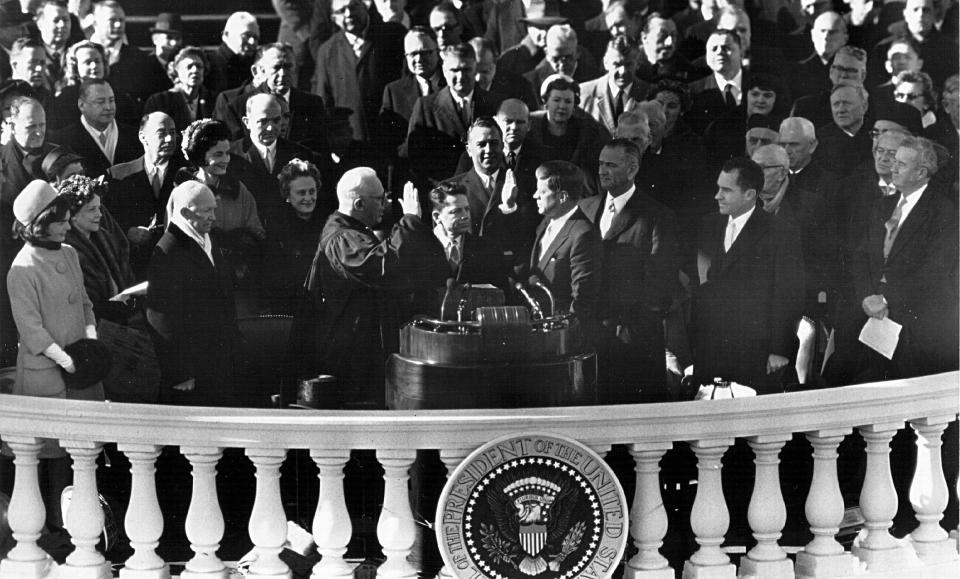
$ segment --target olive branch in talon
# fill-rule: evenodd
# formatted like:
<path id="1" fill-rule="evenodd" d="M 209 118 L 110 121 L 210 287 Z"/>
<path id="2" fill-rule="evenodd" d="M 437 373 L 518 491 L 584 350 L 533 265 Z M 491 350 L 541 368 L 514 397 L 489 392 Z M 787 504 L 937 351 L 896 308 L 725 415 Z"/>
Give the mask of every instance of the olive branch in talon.
<path id="1" fill-rule="evenodd" d="M 512 558 L 518 554 L 518 545 L 501 535 L 498 530 L 489 524 L 481 523 L 481 533 L 482 537 L 481 542 L 484 548 L 495 562 L 501 562 L 508 563 L 515 569 L 519 569 L 516 563 Z"/>
<path id="2" fill-rule="evenodd" d="M 562 543 L 560 552 L 552 558 L 548 565 L 549 569 L 554 572 L 558 571 L 561 563 L 572 553 L 578 548 L 582 540 L 583 535 L 585 531 L 585 523 L 581 521 L 569 530 Z"/>

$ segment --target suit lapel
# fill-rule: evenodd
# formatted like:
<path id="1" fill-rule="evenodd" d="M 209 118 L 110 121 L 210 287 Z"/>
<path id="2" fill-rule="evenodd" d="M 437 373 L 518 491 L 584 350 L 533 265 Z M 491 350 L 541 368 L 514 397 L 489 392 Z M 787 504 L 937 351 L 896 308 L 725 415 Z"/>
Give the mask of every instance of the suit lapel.
<path id="1" fill-rule="evenodd" d="M 601 122 L 608 127 L 616 127 L 613 98 L 605 75 L 600 81 L 602 88 L 598 86 L 596 91 L 597 107 L 601 117 Z"/>
<path id="2" fill-rule="evenodd" d="M 573 226 L 573 221 L 579 217 L 575 212 L 564 224 L 558 232 L 547 249 L 543 254 L 539 261 L 539 267 L 542 272 L 545 269 L 551 259 L 563 245 L 567 240 L 570 230 Z"/>
<path id="3" fill-rule="evenodd" d="M 455 102 L 449 88 L 446 88 L 439 93 L 438 92 L 436 117 L 446 121 L 438 123 L 441 126 L 445 125 L 458 127 L 461 135 L 465 135 L 467 127 L 464 124 L 462 119 L 458 113 Z"/>
<path id="4" fill-rule="evenodd" d="M 610 227 L 602 240 L 614 239 L 621 233 L 632 225 L 637 217 L 637 207 L 640 202 L 639 196 L 640 192 L 637 188 L 633 195 L 620 212 L 613 217 Z M 600 217 L 598 216 L 597 224 L 599 224 Z"/>
<path id="5" fill-rule="evenodd" d="M 544 217 L 537 227 L 536 232 L 535 241 L 531 253 L 530 264 L 531 268 L 538 267 L 539 257 L 539 247 L 550 218 Z"/>
<path id="6" fill-rule="evenodd" d="M 892 260 L 903 248 L 909 244 L 910 238 L 920 231 L 927 220 L 931 195 L 937 193 L 930 190 L 929 185 L 920 199 L 901 225 L 898 231 L 889 255 L 887 261 Z"/>
<path id="7" fill-rule="evenodd" d="M 726 269 L 746 253 L 749 248 L 755 246 L 757 239 L 763 235 L 764 228 L 761 222 L 762 218 L 759 212 L 764 210 L 758 205 L 754 212 L 747 221 L 742 230 L 737 236 L 729 251 L 724 254 L 721 263 L 721 271 Z M 723 221 L 723 228 L 720 234 L 720 248 L 723 249 L 723 236 L 725 235 L 727 222 Z"/>

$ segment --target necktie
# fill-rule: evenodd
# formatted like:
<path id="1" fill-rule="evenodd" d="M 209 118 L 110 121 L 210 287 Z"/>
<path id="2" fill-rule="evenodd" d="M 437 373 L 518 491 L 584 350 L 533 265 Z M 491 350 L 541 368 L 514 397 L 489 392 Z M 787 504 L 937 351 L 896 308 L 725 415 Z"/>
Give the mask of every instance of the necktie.
<path id="1" fill-rule="evenodd" d="M 511 170 L 516 170 L 516 153 L 511 151 L 507 155 L 507 168 Z"/>
<path id="2" fill-rule="evenodd" d="M 264 160 L 268 173 L 272 173 L 274 164 L 273 154 L 268 148 L 265 153 L 265 156 Z"/>
<path id="3" fill-rule="evenodd" d="M 539 258 L 542 259 L 553 239 L 554 221 L 551 221 L 545 229 L 540 241 Z"/>
<path id="4" fill-rule="evenodd" d="M 615 100 L 614 121 L 616 125 L 618 120 L 624 111 L 625 106 L 624 102 L 625 98 L 624 92 L 626 91 L 621 90 L 617 96 Z"/>
<path id="5" fill-rule="evenodd" d="M 471 103 L 466 99 L 462 99 L 459 104 L 460 115 L 465 127 L 469 127 L 472 121 L 471 116 Z"/>
<path id="6" fill-rule="evenodd" d="M 727 84 L 724 90 L 724 97 L 727 107 L 732 108 L 736 108 L 737 104 L 736 99 L 733 93 L 733 87 L 731 84 Z"/>
<path id="7" fill-rule="evenodd" d="M 155 168 L 151 180 L 151 184 L 155 195 L 159 195 L 162 185 L 162 181 L 160 175 L 160 168 Z"/>
<path id="8" fill-rule="evenodd" d="M 894 243 L 899 229 L 904 206 L 907 200 L 901 193 L 901 197 L 890 217 L 884 224 L 887 232 L 884 240 L 883 253 L 884 259 L 887 259 Z"/>
<path id="9" fill-rule="evenodd" d="M 462 252 L 459 239 L 452 239 L 447 248 L 447 256 L 448 262 L 452 270 L 456 270 L 459 266 L 462 260 Z"/>
<path id="10" fill-rule="evenodd" d="M 106 147 L 107 141 L 107 135 L 105 131 L 99 133 L 98 137 L 101 147 Z"/>
<path id="11" fill-rule="evenodd" d="M 731 247 L 734 242 L 736 235 L 736 223 L 730 218 L 727 225 L 724 242 L 724 251 L 728 253 Z"/>

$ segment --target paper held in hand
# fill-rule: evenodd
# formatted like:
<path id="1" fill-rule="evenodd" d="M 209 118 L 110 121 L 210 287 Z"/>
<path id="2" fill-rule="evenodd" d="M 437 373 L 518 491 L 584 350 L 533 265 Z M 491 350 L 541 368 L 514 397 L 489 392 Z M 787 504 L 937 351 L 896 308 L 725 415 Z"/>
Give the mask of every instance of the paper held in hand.
<path id="1" fill-rule="evenodd" d="M 892 321 L 888 316 L 881 319 L 870 317 L 864 325 L 859 336 L 859 341 L 869 347 L 873 349 L 888 359 L 892 359 L 895 350 L 898 344 L 902 325 Z"/>
<path id="2" fill-rule="evenodd" d="M 111 297 L 109 301 L 124 302 L 130 297 L 135 296 L 145 296 L 147 292 L 148 282 L 146 281 L 130 287 Z"/>

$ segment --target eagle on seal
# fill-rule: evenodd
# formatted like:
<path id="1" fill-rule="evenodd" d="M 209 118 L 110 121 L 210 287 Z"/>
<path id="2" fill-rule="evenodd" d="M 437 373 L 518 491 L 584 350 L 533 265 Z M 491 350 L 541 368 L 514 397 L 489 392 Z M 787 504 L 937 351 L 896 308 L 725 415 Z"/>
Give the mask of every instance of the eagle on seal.
<path id="1" fill-rule="evenodd" d="M 520 545 L 524 557 L 518 564 L 518 570 L 529 576 L 538 575 L 548 569 L 546 558 L 559 552 L 559 546 L 570 527 L 570 521 L 577 501 L 576 486 L 567 481 L 555 482 L 548 472 L 532 472 L 528 470 L 518 478 L 507 479 L 487 494 L 487 501 L 496 521 L 497 526 L 510 542 Z"/>

